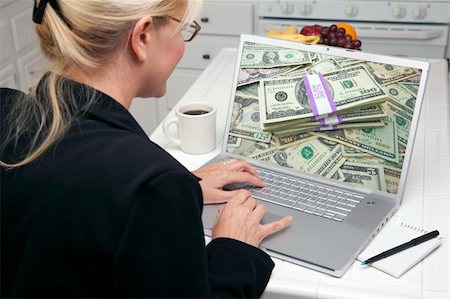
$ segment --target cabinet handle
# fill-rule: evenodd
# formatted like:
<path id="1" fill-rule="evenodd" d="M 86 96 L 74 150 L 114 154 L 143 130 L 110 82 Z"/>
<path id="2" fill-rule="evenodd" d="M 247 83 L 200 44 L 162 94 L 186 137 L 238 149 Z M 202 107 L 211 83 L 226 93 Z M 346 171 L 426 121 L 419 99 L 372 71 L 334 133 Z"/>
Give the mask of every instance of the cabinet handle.
<path id="1" fill-rule="evenodd" d="M 209 60 L 210 59 L 210 55 L 208 54 L 203 54 L 202 58 L 206 60 Z"/>
<path id="2" fill-rule="evenodd" d="M 206 23 L 210 22 L 209 21 L 209 18 L 207 17 L 202 17 L 201 20 L 201 22 Z"/>

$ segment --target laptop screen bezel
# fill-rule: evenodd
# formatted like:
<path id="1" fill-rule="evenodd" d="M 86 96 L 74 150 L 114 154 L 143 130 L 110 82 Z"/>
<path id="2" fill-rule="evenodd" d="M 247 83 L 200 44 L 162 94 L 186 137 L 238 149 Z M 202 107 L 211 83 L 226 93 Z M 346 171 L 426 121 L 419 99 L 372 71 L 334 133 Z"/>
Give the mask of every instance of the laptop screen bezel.
<path id="1" fill-rule="evenodd" d="M 296 171 L 296 173 L 301 173 L 312 179 L 332 185 L 345 186 L 351 189 L 360 190 L 367 193 L 379 193 L 390 198 L 401 201 L 404 193 L 405 185 L 411 160 L 420 115 L 425 93 L 427 79 L 429 74 L 430 62 L 425 60 L 400 57 L 381 54 L 370 53 L 361 51 L 327 46 L 327 45 L 304 43 L 252 35 L 241 34 L 240 41 L 234 71 L 227 116 L 221 152 L 223 156 L 245 160 L 254 164 L 263 166 L 268 164 L 258 160 L 227 152 L 227 144 L 232 114 L 233 104 L 237 88 L 237 80 L 240 68 L 243 47 L 245 42 L 250 42 L 314 52 L 322 54 L 340 56 L 350 58 L 382 63 L 387 63 L 398 66 L 410 67 L 422 70 L 421 77 L 409 134 L 408 139 L 413 141 L 407 145 L 397 194 L 376 190 L 370 189 L 363 186 L 339 182 L 334 180 L 303 172 Z"/>

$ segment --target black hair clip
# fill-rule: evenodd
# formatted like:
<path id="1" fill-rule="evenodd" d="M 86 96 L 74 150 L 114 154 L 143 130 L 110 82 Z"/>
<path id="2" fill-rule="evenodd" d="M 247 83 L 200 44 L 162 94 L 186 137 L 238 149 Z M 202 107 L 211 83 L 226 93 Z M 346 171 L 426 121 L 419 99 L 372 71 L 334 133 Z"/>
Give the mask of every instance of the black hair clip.
<path id="1" fill-rule="evenodd" d="M 68 23 L 62 14 L 58 4 L 56 0 L 42 0 L 40 1 L 38 7 L 36 4 L 36 0 L 34 1 L 33 18 L 33 22 L 37 24 L 42 24 L 42 22 L 47 4 L 48 2 L 54 10 L 63 21 L 70 27 Z"/>

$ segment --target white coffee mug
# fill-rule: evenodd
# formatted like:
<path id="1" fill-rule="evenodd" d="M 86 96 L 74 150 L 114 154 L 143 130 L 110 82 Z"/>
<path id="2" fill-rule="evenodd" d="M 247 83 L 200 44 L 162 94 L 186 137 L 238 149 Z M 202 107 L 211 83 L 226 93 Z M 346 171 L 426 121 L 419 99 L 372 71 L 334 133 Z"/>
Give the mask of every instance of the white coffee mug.
<path id="1" fill-rule="evenodd" d="M 166 119 L 163 123 L 163 131 L 169 141 L 179 146 L 183 152 L 191 154 L 203 154 L 212 151 L 216 146 L 216 107 L 210 103 L 204 102 L 192 102 L 179 106 L 175 111 L 175 117 L 173 116 Z M 178 137 L 173 136 L 168 129 L 173 125 L 176 125 Z"/>

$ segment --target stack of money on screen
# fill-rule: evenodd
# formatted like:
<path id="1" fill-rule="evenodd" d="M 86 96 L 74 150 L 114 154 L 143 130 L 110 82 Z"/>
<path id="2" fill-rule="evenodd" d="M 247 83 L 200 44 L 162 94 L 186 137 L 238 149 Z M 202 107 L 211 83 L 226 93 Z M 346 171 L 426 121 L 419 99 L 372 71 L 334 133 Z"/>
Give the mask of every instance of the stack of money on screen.
<path id="1" fill-rule="evenodd" d="M 232 115 L 228 151 L 298 169 L 302 169 L 315 174 L 342 180 L 353 180 L 357 183 L 396 194 L 420 77 L 419 70 L 297 50 L 250 43 L 246 43 L 244 46 Z"/>

